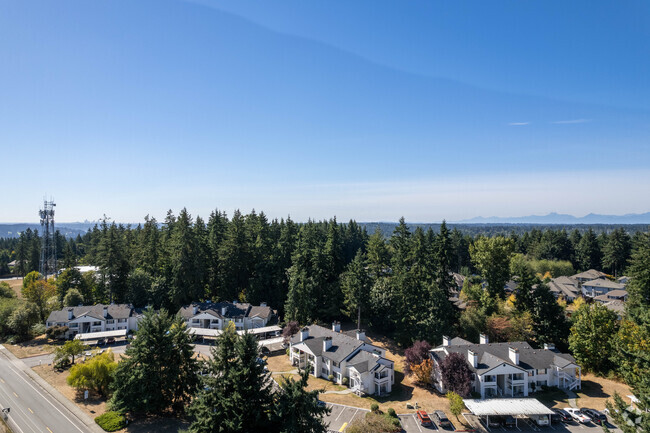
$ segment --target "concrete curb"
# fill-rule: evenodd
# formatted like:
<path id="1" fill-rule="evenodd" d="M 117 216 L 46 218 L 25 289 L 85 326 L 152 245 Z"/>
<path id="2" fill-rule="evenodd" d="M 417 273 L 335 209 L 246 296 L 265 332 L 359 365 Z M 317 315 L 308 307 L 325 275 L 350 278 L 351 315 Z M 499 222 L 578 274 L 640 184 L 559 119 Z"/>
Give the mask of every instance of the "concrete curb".
<path id="1" fill-rule="evenodd" d="M 104 433 L 104 430 L 99 427 L 92 419 L 71 401 L 58 391 L 30 368 L 22 361 L 6 349 L 4 350 L 0 350 L 0 354 L 5 355 L 15 367 L 23 372 L 39 386 L 41 387 L 45 394 L 51 397 L 62 405 L 87 428 L 89 432 Z"/>

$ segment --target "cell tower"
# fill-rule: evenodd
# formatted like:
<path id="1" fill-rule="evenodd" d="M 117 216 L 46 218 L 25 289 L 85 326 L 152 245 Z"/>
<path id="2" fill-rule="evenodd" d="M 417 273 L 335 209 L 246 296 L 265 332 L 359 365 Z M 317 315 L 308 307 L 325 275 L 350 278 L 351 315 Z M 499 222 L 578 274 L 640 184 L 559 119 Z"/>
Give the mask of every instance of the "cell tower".
<path id="1" fill-rule="evenodd" d="M 47 281 L 47 276 L 56 274 L 57 267 L 56 256 L 55 230 L 54 227 L 54 208 L 56 205 L 52 200 L 48 201 L 44 198 L 44 205 L 43 209 L 39 210 L 40 222 L 42 229 L 42 240 L 40 264 L 40 272 Z"/>

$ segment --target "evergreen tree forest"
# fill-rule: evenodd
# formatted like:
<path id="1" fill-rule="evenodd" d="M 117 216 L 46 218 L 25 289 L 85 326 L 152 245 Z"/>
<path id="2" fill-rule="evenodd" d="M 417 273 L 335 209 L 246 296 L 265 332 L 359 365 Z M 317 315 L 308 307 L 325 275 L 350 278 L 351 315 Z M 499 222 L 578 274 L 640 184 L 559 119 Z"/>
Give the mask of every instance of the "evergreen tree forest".
<path id="1" fill-rule="evenodd" d="M 290 218 L 269 220 L 263 212 L 243 214 L 236 210 L 232 216 L 216 209 L 206 220 L 190 215 L 184 208 L 177 216 L 170 210 L 162 222 L 148 215 L 138 226 L 118 224 L 106 218 L 84 234 L 73 238 L 55 237 L 60 268 L 67 269 L 57 278 L 56 293 L 61 306 L 70 290 L 75 290 L 66 300 L 87 303 L 128 302 L 137 307 L 151 306 L 175 312 L 181 305 L 202 300 L 266 303 L 279 311 L 282 321 L 296 320 L 300 323 L 326 322 L 346 316 L 352 321 L 392 336 L 402 344 L 425 339 L 436 345 L 441 340 L 441 332 L 475 320 L 483 328 L 490 316 L 497 313 L 499 300 L 482 302 L 481 317 L 462 317 L 448 299 L 455 286 L 451 273 L 456 272 L 466 276 L 480 275 L 492 297 L 503 298 L 503 292 L 499 286 L 510 278 L 509 259 L 514 254 L 523 256 L 535 273 L 543 274 L 547 271 L 555 277 L 594 268 L 616 275 L 624 274 L 635 243 L 644 236 L 642 232 L 629 233 L 622 226 L 608 231 L 549 229 L 532 228 L 526 232 L 512 231 L 504 236 L 471 235 L 446 225 L 411 228 L 401 219 L 388 237 L 378 228 L 373 234 L 354 221 L 340 223 L 335 219 L 297 223 Z M 17 238 L 0 240 L 0 257 L 3 263 L 16 259 L 14 274 L 23 275 L 38 269 L 41 239 L 37 231 L 27 230 Z M 72 268 L 78 265 L 91 265 L 100 268 L 96 275 L 81 274 Z M 523 324 L 528 323 L 528 316 L 522 316 Z M 458 334 L 471 336 L 472 330 Z"/>

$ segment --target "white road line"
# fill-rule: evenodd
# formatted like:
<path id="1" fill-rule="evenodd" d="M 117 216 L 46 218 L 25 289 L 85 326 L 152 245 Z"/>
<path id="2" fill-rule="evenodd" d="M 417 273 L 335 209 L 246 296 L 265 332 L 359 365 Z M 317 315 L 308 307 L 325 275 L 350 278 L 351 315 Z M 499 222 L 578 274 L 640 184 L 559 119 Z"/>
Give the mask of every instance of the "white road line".
<path id="1" fill-rule="evenodd" d="M 420 423 L 417 417 L 414 414 L 414 420 L 416 424 L 416 425 L 420 431 L 421 432 L 423 431 L 420 425 Z"/>
<path id="2" fill-rule="evenodd" d="M 22 372 L 18 371 L 9 363 L 8 364 L 9 368 L 18 373 L 16 375 L 26 383 L 35 391 L 46 401 L 74 426 L 80 433 L 86 433 L 81 429 L 69 418 L 58 408 L 47 398 L 39 391 L 28 381 L 20 374 L 27 374 Z"/>
<path id="3" fill-rule="evenodd" d="M 7 400 L 11 406 L 12 410 L 9 417 L 15 417 L 17 414 L 25 426 L 29 428 L 32 432 L 36 433 L 39 431 L 34 429 L 30 424 L 30 422 L 35 425 L 33 421 L 23 410 L 21 406 L 19 405 L 17 401 L 13 400 L 9 393 L 6 393 Z M 18 427 L 21 432 L 25 432 L 19 427 Z M 14 420 L 13 424 L 17 426 L 17 424 Z"/>
<path id="4" fill-rule="evenodd" d="M 339 421 L 338 420 L 343 413 L 344 411 L 345 410 L 341 410 L 339 414 L 336 418 L 335 421 Z"/>

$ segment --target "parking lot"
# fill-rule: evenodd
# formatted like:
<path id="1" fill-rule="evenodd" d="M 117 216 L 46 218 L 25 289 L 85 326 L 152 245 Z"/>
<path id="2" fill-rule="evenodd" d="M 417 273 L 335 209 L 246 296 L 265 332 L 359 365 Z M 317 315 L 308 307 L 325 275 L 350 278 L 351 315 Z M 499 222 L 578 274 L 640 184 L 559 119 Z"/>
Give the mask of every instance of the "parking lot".
<path id="1" fill-rule="evenodd" d="M 517 426 L 508 428 L 502 426 L 489 428 L 482 422 L 484 428 L 491 433 L 516 433 L 520 432 L 533 433 L 539 432 L 558 433 L 598 433 L 602 431 L 602 427 L 592 422 L 585 424 L 581 424 L 574 422 L 566 424 L 560 423 L 553 423 L 548 426 L 537 426 L 534 422 L 527 418 L 517 418 Z M 612 424 L 607 422 L 607 426 L 610 431 L 621 433 L 621 430 Z"/>
<path id="2" fill-rule="evenodd" d="M 585 425 L 574 422 L 569 424 L 554 423 L 549 426 L 538 426 L 528 418 L 523 417 L 517 419 L 517 426 L 508 428 L 502 426 L 489 428 L 486 427 L 484 421 L 479 421 L 478 417 L 468 414 L 465 418 L 467 422 L 475 426 L 480 422 L 481 424 L 476 432 L 485 431 L 492 433 L 585 433 L 598 433 L 602 432 L 602 427 L 592 422 Z M 329 432 L 345 432 L 349 424 L 355 419 L 364 417 L 368 410 L 335 404 L 326 404 L 331 410 L 331 414 L 324 419 L 329 423 Z M 455 428 L 441 429 L 435 424 L 430 427 L 421 426 L 416 414 L 405 414 L 398 415 L 402 424 L 403 432 L 408 433 L 421 433 L 437 431 L 440 433 L 453 432 Z M 606 424 L 610 431 L 618 433 L 622 431 L 610 423 Z M 453 422 L 453 418 L 449 420 Z"/>

